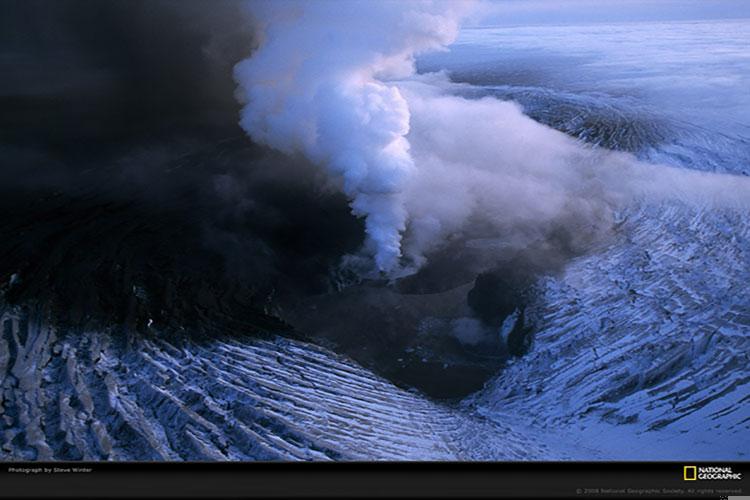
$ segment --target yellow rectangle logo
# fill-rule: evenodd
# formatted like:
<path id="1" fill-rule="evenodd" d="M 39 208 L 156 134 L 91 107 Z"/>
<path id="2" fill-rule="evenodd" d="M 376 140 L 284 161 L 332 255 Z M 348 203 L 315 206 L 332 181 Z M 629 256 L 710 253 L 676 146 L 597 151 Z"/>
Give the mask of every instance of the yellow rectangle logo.
<path id="1" fill-rule="evenodd" d="M 697 480 L 697 466 L 684 466 L 684 480 L 687 481 L 693 481 Z"/>

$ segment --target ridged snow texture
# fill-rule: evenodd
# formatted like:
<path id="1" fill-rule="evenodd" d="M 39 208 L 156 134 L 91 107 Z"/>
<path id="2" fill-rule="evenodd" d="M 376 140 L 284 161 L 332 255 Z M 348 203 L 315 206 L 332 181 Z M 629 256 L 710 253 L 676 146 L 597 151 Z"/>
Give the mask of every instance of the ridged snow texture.
<path id="1" fill-rule="evenodd" d="M 397 387 L 348 360 L 322 348 L 290 339 L 242 337 L 194 340 L 148 336 L 54 331 L 36 315 L 6 308 L 0 320 L 1 458 L 8 460 L 88 459 L 139 460 L 349 459 L 427 459 L 684 458 L 742 459 L 746 457 L 750 422 L 750 265 L 750 229 L 742 214 L 729 211 L 704 211 L 675 204 L 640 209 L 623 215 L 617 240 L 608 247 L 572 262 L 563 276 L 543 280 L 541 298 L 533 307 L 536 334 L 531 352 L 508 366 L 482 390 L 457 407 L 448 407 Z"/>
<path id="2" fill-rule="evenodd" d="M 519 413 L 529 416 L 532 426 L 577 432 L 604 422 L 616 425 L 632 439 L 665 440 L 656 457 L 678 459 L 685 456 L 744 459 L 750 451 L 750 266 L 750 230 L 743 214 L 700 210 L 674 205 L 640 210 L 625 217 L 620 226 L 620 240 L 605 250 L 571 263 L 562 279 L 548 279 L 539 306 L 540 315 L 533 351 L 510 366 L 473 399 L 473 404 L 496 419 Z M 603 454 L 622 458 L 625 450 Z M 597 434 L 606 442 L 607 432 Z"/>
<path id="3" fill-rule="evenodd" d="M 204 343 L 183 340 L 175 344 L 159 337 L 132 337 L 118 346 L 111 335 L 97 333 L 77 334 L 58 339 L 60 334 L 26 321 L 14 313 L 3 314 L 4 335 L 0 341 L 0 371 L 2 383 L 2 458 L 6 460 L 213 460 L 490 459 L 513 460 L 554 456 L 545 447 L 506 424 L 497 424 L 432 402 L 420 396 L 398 388 L 349 361 L 319 347 L 283 338 L 217 340 Z"/>

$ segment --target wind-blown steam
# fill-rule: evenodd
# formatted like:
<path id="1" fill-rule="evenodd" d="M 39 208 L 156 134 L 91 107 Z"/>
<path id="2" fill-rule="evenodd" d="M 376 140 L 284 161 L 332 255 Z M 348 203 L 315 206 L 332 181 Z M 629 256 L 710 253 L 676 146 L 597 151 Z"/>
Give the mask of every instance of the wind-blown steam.
<path id="1" fill-rule="evenodd" d="M 532 245 L 544 245 L 564 233 L 565 246 L 579 250 L 606 235 L 612 225 L 613 211 L 643 196 L 748 205 L 750 182 L 744 178 L 693 173 L 667 167 L 641 164 L 630 155 L 588 147 L 525 116 L 517 104 L 489 98 L 471 100 L 451 95 L 452 84 L 441 74 L 415 75 L 414 55 L 444 47 L 455 39 L 460 19 L 467 11 L 467 4 L 424 2 L 272 2 L 252 5 L 260 34 L 260 45 L 252 57 L 236 65 L 235 74 L 243 107 L 241 125 L 254 140 L 291 154 L 301 152 L 341 181 L 355 215 L 365 217 L 368 247 L 379 270 L 394 275 L 423 265 L 428 255 L 455 239 L 518 251 Z"/>
<path id="2" fill-rule="evenodd" d="M 413 73 L 413 56 L 419 52 L 440 47 L 452 41 L 457 33 L 459 13 L 453 8 L 431 2 L 322 2 L 311 4 L 270 2 L 254 6 L 253 12 L 263 33 L 260 47 L 253 56 L 237 65 L 235 73 L 241 88 L 241 97 L 247 104 L 242 113 L 241 125 L 254 140 L 286 152 L 300 151 L 317 163 L 327 166 L 330 172 L 342 179 L 344 192 L 350 197 L 353 214 L 366 217 L 366 231 L 374 252 L 377 267 L 383 271 L 393 270 L 400 256 L 401 236 L 408 218 L 404 206 L 404 188 L 414 170 L 407 134 L 409 130 L 409 107 L 397 86 L 387 80 L 406 77 Z"/>

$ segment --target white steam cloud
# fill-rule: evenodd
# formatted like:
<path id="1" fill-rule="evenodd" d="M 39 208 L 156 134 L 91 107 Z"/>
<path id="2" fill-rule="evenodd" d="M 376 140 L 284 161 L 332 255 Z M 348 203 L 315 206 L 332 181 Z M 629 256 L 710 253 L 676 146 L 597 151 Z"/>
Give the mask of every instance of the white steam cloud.
<path id="1" fill-rule="evenodd" d="M 388 80 L 406 77 L 413 73 L 413 57 L 417 53 L 438 48 L 451 42 L 456 36 L 459 16 L 456 7 L 432 2 L 322 2 L 298 3 L 273 1 L 253 5 L 252 11 L 262 32 L 260 46 L 253 57 L 237 65 L 235 73 L 241 88 L 241 98 L 248 103 L 242 114 L 241 124 L 254 140 L 290 153 L 298 150 L 343 180 L 343 189 L 352 201 L 353 213 L 366 218 L 366 230 L 379 270 L 394 270 L 401 255 L 401 235 L 406 226 L 407 214 L 404 205 L 404 188 L 415 168 L 407 138 L 410 119 L 409 107 L 398 87 Z"/>
<path id="2" fill-rule="evenodd" d="M 750 203 L 750 182 L 747 178 L 707 174 L 639 163 L 630 155 L 584 146 L 567 136 L 528 118 L 516 104 L 491 98 L 469 100 L 450 94 L 452 85 L 442 74 L 415 76 L 414 57 L 419 53 L 443 48 L 455 39 L 461 18 L 471 9 L 467 3 L 427 1 L 272 2 L 252 4 L 251 12 L 260 30 L 259 45 L 253 56 L 235 66 L 239 97 L 244 104 L 240 125 L 256 141 L 291 154 L 299 151 L 339 180 L 355 215 L 365 218 L 368 252 L 373 256 L 377 270 L 393 275 L 404 272 L 404 267 L 419 268 L 429 254 L 456 237 L 517 249 L 545 241 L 561 227 L 565 227 L 573 247 L 586 245 L 610 229 L 613 210 L 641 197 L 685 199 L 747 207 Z"/>

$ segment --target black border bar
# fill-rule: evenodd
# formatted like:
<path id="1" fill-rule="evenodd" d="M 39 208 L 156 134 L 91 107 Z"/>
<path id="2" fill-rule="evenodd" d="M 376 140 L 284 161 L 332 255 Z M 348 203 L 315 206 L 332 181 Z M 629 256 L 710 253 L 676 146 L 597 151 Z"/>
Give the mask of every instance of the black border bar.
<path id="1" fill-rule="evenodd" d="M 750 462 L 685 462 L 265 462 L 3 462 L 0 466 L 0 498 L 122 498 L 126 497 L 193 498 L 378 498 L 402 497 L 425 498 L 512 498 L 535 497 L 572 498 L 716 498 L 750 494 L 747 476 L 750 472 Z M 742 474 L 742 480 L 706 480 L 688 481 L 684 479 L 684 466 L 713 467 L 732 467 L 732 472 Z"/>

